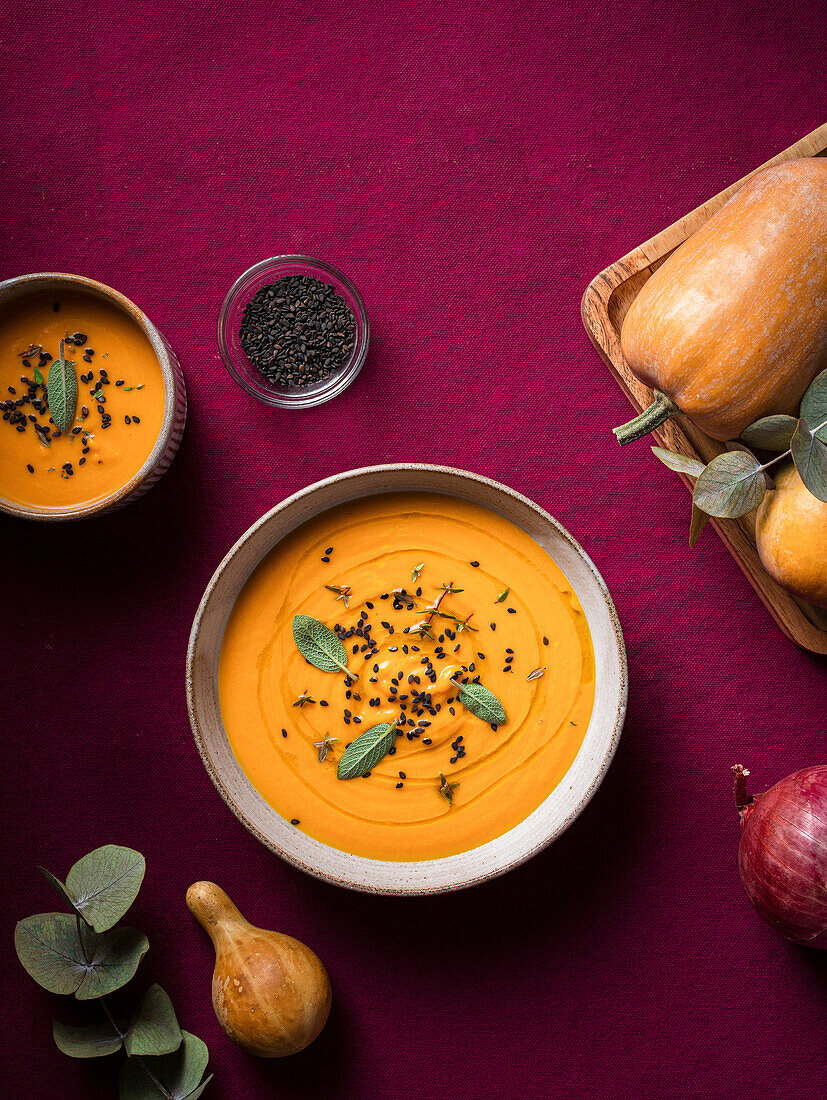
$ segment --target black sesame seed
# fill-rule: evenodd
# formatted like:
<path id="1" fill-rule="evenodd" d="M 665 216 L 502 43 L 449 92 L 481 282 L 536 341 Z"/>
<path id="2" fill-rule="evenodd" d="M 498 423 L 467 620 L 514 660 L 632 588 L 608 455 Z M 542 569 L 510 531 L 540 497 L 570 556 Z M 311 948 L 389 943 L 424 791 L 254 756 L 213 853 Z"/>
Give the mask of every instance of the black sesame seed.
<path id="1" fill-rule="evenodd" d="M 298 819 L 291 819 L 291 825 L 296 826 L 300 825 L 300 820 Z"/>
<path id="2" fill-rule="evenodd" d="M 472 561 L 471 560 L 470 565 L 475 568 L 479 567 L 480 562 L 476 561 Z"/>

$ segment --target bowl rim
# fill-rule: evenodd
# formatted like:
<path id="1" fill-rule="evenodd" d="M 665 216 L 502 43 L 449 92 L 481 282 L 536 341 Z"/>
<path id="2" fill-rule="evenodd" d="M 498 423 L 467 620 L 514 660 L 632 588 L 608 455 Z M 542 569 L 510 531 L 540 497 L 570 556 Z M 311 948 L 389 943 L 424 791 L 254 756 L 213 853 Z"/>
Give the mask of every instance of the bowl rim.
<path id="1" fill-rule="evenodd" d="M 0 510 L 15 517 L 47 522 L 63 522 L 86 518 L 106 512 L 123 503 L 143 484 L 166 453 L 176 426 L 177 382 L 170 352 L 160 332 L 144 313 L 130 299 L 110 286 L 88 277 L 64 272 L 37 272 L 14 277 L 0 281 L 0 305 L 22 294 L 46 284 L 88 290 L 110 300 L 133 319 L 149 340 L 160 366 L 164 383 L 165 398 L 162 422 L 154 444 L 142 466 L 126 483 L 106 496 L 90 502 L 77 504 L 63 509 L 42 509 L 8 500 L 0 495 Z"/>
<path id="2" fill-rule="evenodd" d="M 243 825 L 260 842 L 286 862 L 323 881 L 360 892 L 396 896 L 421 896 L 453 892 L 489 881 L 525 863 L 550 845 L 580 816 L 600 786 L 616 752 L 626 716 L 628 693 L 628 664 L 622 630 L 614 603 L 600 572 L 580 545 L 559 522 L 531 499 L 501 483 L 481 475 L 449 466 L 419 463 L 393 463 L 353 469 L 319 480 L 289 495 L 260 517 L 238 538 L 220 562 L 207 585 L 194 618 L 188 642 L 185 676 L 188 714 L 193 735 L 203 765 L 224 802 Z M 353 482 L 365 477 L 399 472 L 424 472 L 444 475 L 496 491 L 529 508 L 540 521 L 550 526 L 583 562 L 604 604 L 611 627 L 618 673 L 617 697 L 610 737 L 587 786 L 576 806 L 536 842 L 503 863 L 468 874 L 449 883 L 428 881 L 380 883 L 357 880 L 358 868 L 375 867 L 405 869 L 422 864 L 432 867 L 470 855 L 485 845 L 458 854 L 425 861 L 401 862 L 356 856 L 311 838 L 344 864 L 337 873 L 319 868 L 280 846 L 249 819 L 233 795 L 209 753 L 196 697 L 197 651 L 201 629 L 217 586 L 237 553 L 265 527 L 273 518 L 333 483 Z M 244 584 L 262 559 L 278 545 L 284 535 L 260 555 L 244 579 Z M 528 817 L 490 843 L 495 843 L 521 827 Z M 240 772 L 255 795 L 267 804 L 240 767 Z M 564 782 L 574 765 L 573 761 L 558 787 Z M 389 489 L 400 493 L 412 490 Z"/>
<path id="3" fill-rule="evenodd" d="M 370 321 L 363 297 L 353 282 L 344 272 L 322 259 L 305 254 L 282 254 L 261 260 L 250 266 L 236 278 L 223 298 L 217 321 L 217 339 L 220 358 L 231 377 L 243 390 L 260 402 L 270 407 L 290 409 L 303 409 L 312 408 L 327 402 L 347 389 L 359 374 L 367 357 L 370 340 Z M 347 370 L 338 375 L 333 375 L 329 385 L 312 393 L 298 393 L 293 396 L 271 393 L 255 387 L 239 372 L 225 336 L 226 320 L 244 284 L 269 268 L 288 265 L 307 268 L 310 273 L 316 272 L 328 275 L 343 285 L 354 300 L 361 324 L 361 338 Z"/>

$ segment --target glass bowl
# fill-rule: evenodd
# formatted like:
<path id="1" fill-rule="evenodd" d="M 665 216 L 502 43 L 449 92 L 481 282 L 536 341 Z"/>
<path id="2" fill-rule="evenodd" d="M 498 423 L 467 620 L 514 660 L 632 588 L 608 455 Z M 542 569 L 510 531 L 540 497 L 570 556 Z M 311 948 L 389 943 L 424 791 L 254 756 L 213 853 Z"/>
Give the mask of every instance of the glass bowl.
<path id="1" fill-rule="evenodd" d="M 232 285 L 223 302 L 219 315 L 217 333 L 220 355 L 231 376 L 245 390 L 263 403 L 284 408 L 308 408 L 324 403 L 345 390 L 359 373 L 367 355 L 369 343 L 369 322 L 364 302 L 358 290 L 344 274 L 322 260 L 300 255 L 284 255 L 263 260 L 246 270 Z M 307 386 L 290 386 L 271 383 L 248 358 L 239 341 L 239 330 L 245 307 L 260 288 L 288 275 L 308 275 L 333 286 L 337 294 L 347 303 L 355 318 L 355 335 L 353 347 L 347 358 L 327 378 Z"/>

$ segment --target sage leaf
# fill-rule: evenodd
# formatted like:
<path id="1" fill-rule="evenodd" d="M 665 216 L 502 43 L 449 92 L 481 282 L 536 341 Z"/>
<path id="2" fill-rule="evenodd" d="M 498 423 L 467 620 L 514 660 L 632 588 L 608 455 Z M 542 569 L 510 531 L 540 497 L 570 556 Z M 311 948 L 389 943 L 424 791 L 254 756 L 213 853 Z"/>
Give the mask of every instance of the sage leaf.
<path id="1" fill-rule="evenodd" d="M 766 450 L 782 452 L 788 450 L 797 422 L 793 416 L 779 414 L 764 417 L 758 420 L 744 430 L 739 438 L 750 446 Z"/>
<path id="2" fill-rule="evenodd" d="M 709 463 L 696 482 L 693 497 L 695 505 L 709 515 L 716 517 L 736 518 L 745 514 L 757 507 L 764 495 L 766 488 L 761 465 L 755 457 L 742 451 L 733 451 L 719 455 Z"/>
<path id="3" fill-rule="evenodd" d="M 809 386 L 802 399 L 800 407 L 800 415 L 821 442 L 827 443 L 827 369 L 819 374 Z"/>
<path id="4" fill-rule="evenodd" d="M 303 614 L 298 614 L 294 616 L 292 625 L 294 640 L 301 653 L 312 665 L 326 672 L 344 671 L 352 679 L 358 679 L 358 675 L 347 668 L 347 654 L 344 646 L 337 634 L 319 620 Z"/>
<path id="5" fill-rule="evenodd" d="M 75 1027 L 64 1024 L 57 1021 L 53 1021 L 53 1036 L 58 1049 L 67 1056 L 81 1059 L 103 1057 L 118 1051 L 122 1045 L 122 1036 L 108 1020 L 101 1023 Z"/>
<path id="6" fill-rule="evenodd" d="M 701 461 L 679 453 L 670 451 L 658 446 L 651 446 L 652 453 L 665 465 L 672 470 L 696 478 L 704 471 L 705 467 Z"/>
<path id="7" fill-rule="evenodd" d="M 154 1058 L 148 1066 L 174 1100 L 194 1100 L 202 1094 L 211 1077 L 202 1080 L 208 1061 L 208 1050 L 203 1041 L 187 1031 L 182 1031 L 182 1043 L 175 1052 Z M 119 1100 L 158 1100 L 164 1095 L 146 1073 L 141 1064 L 130 1057 L 124 1063 L 120 1071 L 119 1086 Z"/>
<path id="8" fill-rule="evenodd" d="M 147 991 L 130 1023 L 123 1042 L 128 1056 L 137 1055 L 159 1056 L 171 1053 L 178 1049 L 182 1041 L 182 1033 L 178 1023 L 173 1005 L 167 993 L 157 984 L 153 984 Z"/>
<path id="9" fill-rule="evenodd" d="M 84 856 L 69 871 L 64 889 L 67 898 L 75 911 L 97 932 L 103 932 L 114 926 L 125 914 L 137 897 L 145 872 L 145 861 L 143 856 L 133 849 L 111 845 L 105 845 Z M 47 876 L 57 888 L 62 884 L 47 872 Z"/>
<path id="10" fill-rule="evenodd" d="M 791 443 L 791 452 L 796 467 L 806 488 L 820 501 L 827 503 L 827 446 L 815 436 L 803 419 L 799 421 Z"/>
<path id="11" fill-rule="evenodd" d="M 689 537 L 689 545 L 691 549 L 695 546 L 711 517 L 699 508 L 693 501 Z"/>
<path id="12" fill-rule="evenodd" d="M 48 991 L 65 995 L 73 993 L 81 1001 L 109 994 L 124 985 L 133 977 L 139 963 L 149 946 L 147 938 L 135 929 L 119 928 L 100 935 L 81 923 L 79 933 L 77 917 L 62 913 L 47 913 L 33 916 L 18 922 L 15 931 L 15 947 L 21 963 L 32 978 Z"/>
<path id="13" fill-rule="evenodd" d="M 396 738 L 397 722 L 391 723 L 380 723 L 367 730 L 354 740 L 344 752 L 338 764 L 337 776 L 341 781 L 363 776 L 368 772 L 386 755 L 395 742 Z"/>
<path id="14" fill-rule="evenodd" d="M 500 726 L 506 722 L 506 714 L 502 704 L 492 692 L 481 684 L 470 682 L 464 684 L 457 681 L 452 681 L 458 690 L 458 698 L 461 704 L 475 716 L 488 723 Z"/>
<path id="15" fill-rule="evenodd" d="M 48 374 L 47 388 L 49 412 L 56 427 L 60 432 L 68 432 L 74 422 L 78 393 L 78 383 L 74 364 L 65 358 L 63 341 L 61 341 L 59 357 L 51 362 Z"/>

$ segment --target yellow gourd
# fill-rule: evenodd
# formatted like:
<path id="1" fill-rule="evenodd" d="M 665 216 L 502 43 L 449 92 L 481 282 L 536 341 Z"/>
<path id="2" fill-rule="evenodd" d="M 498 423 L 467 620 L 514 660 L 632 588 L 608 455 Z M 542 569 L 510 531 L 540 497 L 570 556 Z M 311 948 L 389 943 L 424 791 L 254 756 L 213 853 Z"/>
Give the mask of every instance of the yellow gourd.
<path id="1" fill-rule="evenodd" d="M 759 506 L 756 518 L 756 544 L 761 561 L 769 574 L 781 585 L 800 598 L 827 609 L 827 505 L 814 496 L 804 485 L 796 468 L 791 463 L 777 475 L 775 488 L 768 492 Z"/>
<path id="2" fill-rule="evenodd" d="M 622 325 L 621 342 L 624 355 L 635 376 L 655 391 L 655 402 L 638 417 L 614 431 L 622 444 L 634 440 L 680 412 L 711 437 L 720 440 L 735 440 L 747 426 L 766 414 L 794 413 L 808 384 L 827 364 L 827 158 L 808 158 L 776 165 L 758 172 L 704 225 L 687 240 L 656 270 L 632 303 Z"/>
<path id="3" fill-rule="evenodd" d="M 212 986 L 212 999 L 217 1018 L 227 1035 L 249 1052 L 262 1057 L 284 1057 L 304 1049 L 319 1035 L 327 1020 L 331 1003 L 331 988 L 326 970 L 314 952 L 292 937 L 253 926 L 242 915 L 224 891 L 214 883 L 201 881 L 192 885 L 187 892 L 187 906 L 212 939 L 216 955 Z"/>

